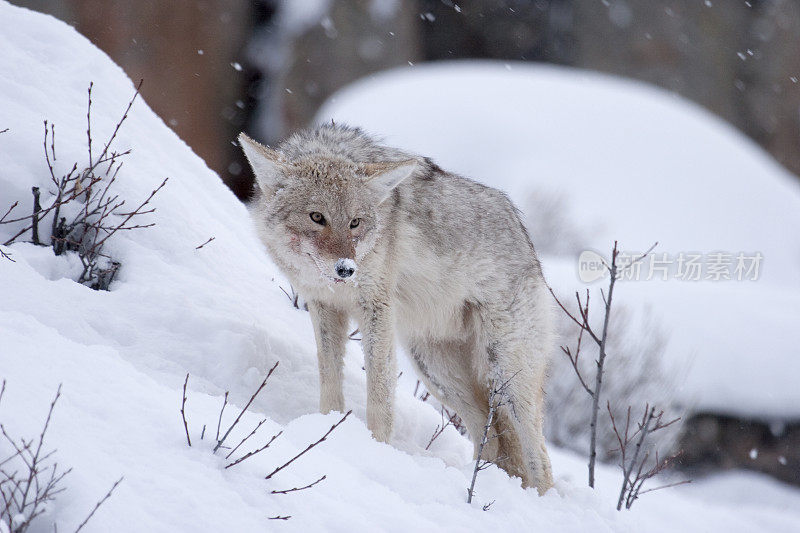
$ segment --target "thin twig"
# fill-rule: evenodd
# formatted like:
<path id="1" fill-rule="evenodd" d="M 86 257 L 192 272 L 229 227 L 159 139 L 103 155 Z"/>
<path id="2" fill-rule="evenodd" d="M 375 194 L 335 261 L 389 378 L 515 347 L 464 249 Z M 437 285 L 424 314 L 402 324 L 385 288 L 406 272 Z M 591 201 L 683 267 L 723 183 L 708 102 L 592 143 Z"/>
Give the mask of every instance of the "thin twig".
<path id="1" fill-rule="evenodd" d="M 616 262 L 618 255 L 618 244 L 615 240 L 612 252 L 612 261 L 609 269 L 610 277 L 608 295 L 607 299 L 604 298 L 605 304 L 605 309 L 602 334 L 599 346 L 599 353 L 596 365 L 596 379 L 592 397 L 593 401 L 592 406 L 592 413 L 590 425 L 590 446 L 589 471 L 589 486 L 593 488 L 595 480 L 596 447 L 597 439 L 597 423 L 599 411 L 599 402 L 601 394 L 603 376 L 604 372 L 604 364 L 606 356 L 606 348 L 613 293 L 617 277 L 617 266 Z M 588 314 L 588 291 L 587 294 L 587 309 L 586 313 Z M 588 324 L 588 320 L 584 323 Z"/>
<path id="2" fill-rule="evenodd" d="M 129 101 L 125 111 L 120 119 L 117 123 L 109 139 L 106 143 L 102 152 L 95 163 L 88 170 L 93 171 L 96 166 L 101 163 L 107 161 L 106 156 L 110 147 L 119 131 L 123 123 L 127 118 L 130 110 L 133 104 L 140 92 L 141 87 L 143 83 L 143 79 L 140 80 L 135 89 L 134 95 L 132 97 Z"/>
<path id="3" fill-rule="evenodd" d="M 288 466 L 300 457 L 325 440 L 339 425 L 343 423 L 352 412 L 350 409 L 339 421 L 332 425 L 330 429 L 317 441 L 309 445 L 302 451 L 296 455 L 291 459 L 282 465 L 274 469 L 270 474 L 265 477 L 265 479 L 271 479 L 274 475 Z"/>
<path id="4" fill-rule="evenodd" d="M 5 219 L 11 212 L 19 203 L 18 201 L 15 201 L 8 209 L 5 214 L 1 217 L 0 218 L 0 223 L 4 223 Z"/>
<path id="5" fill-rule="evenodd" d="M 234 447 L 225 457 L 227 459 L 241 446 L 250 438 L 254 435 L 261 426 L 263 424 L 267 421 L 264 419 L 257 424 L 255 428 Z"/>
<path id="6" fill-rule="evenodd" d="M 200 245 L 195 248 L 196 249 L 201 249 L 208 244 L 214 240 L 215 240 L 215 237 L 213 236 L 206 241 Z"/>
<path id="7" fill-rule="evenodd" d="M 624 433 L 618 427 L 609 403 L 607 400 L 607 409 L 612 423 L 612 427 L 619 445 L 620 461 L 623 477 L 616 509 L 621 510 L 623 503 L 628 510 L 640 495 L 664 488 L 680 485 L 689 482 L 685 481 L 672 483 L 642 491 L 644 483 L 658 474 L 665 469 L 678 457 L 679 453 L 672 455 L 661 461 L 656 449 L 654 465 L 650 468 L 644 469 L 650 457 L 650 451 L 645 452 L 641 461 L 639 458 L 647 438 L 654 433 L 668 427 L 677 422 L 681 418 L 677 418 L 665 423 L 662 419 L 663 411 L 656 413 L 655 409 L 648 404 L 645 408 L 642 418 L 634 432 L 630 433 L 631 409 L 630 405 L 627 410 Z M 633 443 L 635 438 L 635 445 L 632 457 L 628 460 L 628 446 Z"/>
<path id="8" fill-rule="evenodd" d="M 215 440 L 219 442 L 219 436 L 221 424 L 222 419 L 225 407 L 226 407 L 229 393 L 229 391 L 225 391 L 224 397 L 223 404 L 219 414 L 218 423 L 215 436 Z"/>
<path id="9" fill-rule="evenodd" d="M 659 486 L 642 491 L 638 492 L 638 495 L 642 495 L 651 492 L 664 489 L 686 484 L 689 484 L 693 482 L 692 478 L 691 479 L 683 480 Z"/>
<path id="10" fill-rule="evenodd" d="M 89 514 L 84 520 L 78 527 L 74 532 L 77 533 L 81 530 L 92 517 L 98 509 L 105 501 L 109 499 L 118 485 L 122 482 L 124 478 L 120 477 L 113 485 L 107 493 L 96 503 L 94 507 Z"/>
<path id="11" fill-rule="evenodd" d="M 245 460 L 261 452 L 269 447 L 284 431 L 279 431 L 277 434 L 273 435 L 269 441 L 262 447 L 248 453 L 236 460 L 226 465 L 225 469 L 232 467 L 239 464 Z"/>
<path id="12" fill-rule="evenodd" d="M 91 97 L 92 93 L 93 81 L 90 81 L 88 88 L 87 122 L 87 135 L 88 153 L 88 157 L 89 165 L 92 166 L 93 159 L 92 154 L 92 146 L 91 123 L 91 109 L 92 99 Z"/>
<path id="13" fill-rule="evenodd" d="M 94 246 L 98 247 L 102 246 L 108 238 L 109 238 L 117 231 L 124 228 L 126 223 L 134 216 L 138 214 L 141 209 L 165 186 L 169 178 L 165 178 L 159 186 L 154 189 L 151 193 L 140 205 L 140 206 L 133 211 L 125 214 L 125 219 Z M 150 227 L 152 224 L 139 227 Z"/>
<path id="14" fill-rule="evenodd" d="M 316 485 L 322 481 L 326 479 L 327 475 L 323 475 L 322 477 L 312 483 L 302 487 L 298 487 L 284 490 L 272 490 L 270 494 L 287 494 L 292 492 L 301 491 L 312 487 Z"/>
<path id="15" fill-rule="evenodd" d="M 40 198 L 40 191 L 39 187 L 32 187 L 32 192 L 34 199 L 33 207 L 32 226 L 32 238 L 33 244 L 38 245 L 40 244 L 39 233 L 38 228 L 39 216 L 38 216 L 41 211 Z"/>
<path id="16" fill-rule="evenodd" d="M 218 439 L 217 444 L 213 450 L 214 454 L 220 448 L 232 430 L 236 425 L 252 403 L 256 397 L 266 385 L 267 381 L 279 364 L 278 360 L 272 368 L 271 368 L 259 387 L 253 394 L 247 403 L 221 439 Z"/>
<path id="17" fill-rule="evenodd" d="M 489 398 L 489 410 L 482 437 L 480 442 L 470 485 L 468 489 L 468 494 L 467 503 L 471 503 L 474 493 L 474 489 L 476 482 L 478 472 L 483 469 L 481 463 L 481 459 L 485 445 L 488 441 L 488 436 L 498 404 L 495 399 L 500 390 L 504 386 L 496 387 L 496 380 L 492 380 Z"/>
<path id="18" fill-rule="evenodd" d="M 440 425 L 437 426 L 428 443 L 425 448 L 425 450 L 429 450 L 434 441 L 442 434 L 447 427 L 451 425 L 455 427 L 456 425 L 455 420 L 457 417 L 456 413 L 450 414 L 448 411 L 448 418 L 446 422 L 444 414 L 446 409 L 442 405 L 440 412 L 442 420 Z"/>
<path id="19" fill-rule="evenodd" d="M 583 335 L 585 331 L 585 328 L 580 328 L 576 348 L 573 357 L 573 354 L 568 346 L 561 346 L 561 350 L 568 358 L 578 378 L 580 383 L 586 392 L 592 397 L 594 396 L 594 391 L 587 385 L 579 368 L 578 364 L 581 351 Z M 587 299 L 587 307 L 588 305 L 588 297 Z"/>
<path id="20" fill-rule="evenodd" d="M 181 414 L 182 418 L 188 445 L 191 447 L 192 446 L 189 434 L 188 426 L 187 421 L 185 415 L 185 405 L 187 398 L 186 394 L 189 376 L 189 373 L 187 373 L 183 387 L 183 393 L 181 409 Z"/>

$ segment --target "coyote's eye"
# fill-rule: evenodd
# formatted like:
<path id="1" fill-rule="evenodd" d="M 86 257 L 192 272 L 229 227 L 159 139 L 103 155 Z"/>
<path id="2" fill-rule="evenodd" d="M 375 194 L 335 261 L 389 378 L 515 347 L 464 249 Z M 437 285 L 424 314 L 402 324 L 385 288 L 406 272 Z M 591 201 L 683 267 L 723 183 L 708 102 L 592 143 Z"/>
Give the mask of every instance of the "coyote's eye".
<path id="1" fill-rule="evenodd" d="M 359 226 L 361 219 L 359 218 L 354 218 L 350 223 L 350 228 L 353 229 Z"/>
<path id="2" fill-rule="evenodd" d="M 325 225 L 326 223 L 325 217 L 320 213 L 318 212 L 311 212 L 310 215 L 311 220 L 316 223 L 321 225 Z"/>

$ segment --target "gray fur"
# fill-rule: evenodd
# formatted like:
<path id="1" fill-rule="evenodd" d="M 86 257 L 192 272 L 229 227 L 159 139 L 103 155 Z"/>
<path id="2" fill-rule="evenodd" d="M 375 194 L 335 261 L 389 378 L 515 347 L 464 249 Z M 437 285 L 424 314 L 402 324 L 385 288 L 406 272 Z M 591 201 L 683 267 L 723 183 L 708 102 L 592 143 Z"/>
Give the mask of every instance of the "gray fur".
<path id="1" fill-rule="evenodd" d="M 553 340 L 552 309 L 537 256 L 514 206 L 504 193 L 445 171 L 426 158 L 381 145 L 360 130 L 336 124 L 296 133 L 272 151 L 241 134 L 240 141 L 260 183 L 251 209 L 259 234 L 272 258 L 308 302 L 317 342 L 320 371 L 321 412 L 343 411 L 342 365 L 349 318 L 356 319 L 362 332 L 367 376 L 367 425 L 378 440 L 388 441 L 392 432 L 394 391 L 396 382 L 395 336 L 407 347 L 421 377 L 431 393 L 462 416 L 476 450 L 488 412 L 489 383 L 494 379 L 510 380 L 507 405 L 500 408 L 486 457 L 543 494 L 553 483 L 542 431 L 544 378 Z M 353 277 L 338 279 L 335 266 L 341 259 L 351 259 L 358 265 Z M 309 218 L 312 211 L 324 215 L 325 227 Z"/>

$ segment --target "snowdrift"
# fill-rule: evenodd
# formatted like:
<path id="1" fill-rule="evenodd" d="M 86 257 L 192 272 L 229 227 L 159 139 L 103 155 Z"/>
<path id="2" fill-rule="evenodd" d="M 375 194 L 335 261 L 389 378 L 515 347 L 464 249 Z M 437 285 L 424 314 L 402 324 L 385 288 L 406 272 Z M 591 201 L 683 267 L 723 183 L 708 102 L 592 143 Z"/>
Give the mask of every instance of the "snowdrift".
<path id="1" fill-rule="evenodd" d="M 391 446 L 373 441 L 363 423 L 365 396 L 360 349 L 352 342 L 346 360 L 345 397 L 355 414 L 321 445 L 268 482 L 263 476 L 321 436 L 339 416 L 315 414 L 318 398 L 315 346 L 307 313 L 293 308 L 280 287 L 289 288 L 259 247 L 245 209 L 206 166 L 142 101 L 136 102 L 118 137 L 119 150 L 131 148 L 114 190 L 131 203 L 143 200 L 165 176 L 170 182 L 153 200 L 152 228 L 117 234 L 106 248 L 123 265 L 109 292 L 96 292 L 73 281 L 76 265 L 72 254 L 55 257 L 50 250 L 22 242 L 3 248 L 15 262 L 0 258 L 0 377 L 8 383 L 0 408 L 0 419 L 8 433 L 28 438 L 37 435 L 58 384 L 64 387 L 46 441 L 60 464 L 73 467 L 64 491 L 37 521 L 34 531 L 73 530 L 118 477 L 125 479 L 83 531 L 325 531 L 488 530 L 607 531 L 701 529 L 788 531 L 799 521 L 800 495 L 763 477 L 740 474 L 712 480 L 713 492 L 698 484 L 641 501 L 629 514 L 612 510 L 619 476 L 614 468 L 600 467 L 597 492 L 585 488 L 584 458 L 553 450 L 556 487 L 541 499 L 493 467 L 479 476 L 475 506 L 464 503 L 471 467 L 471 444 L 450 429 L 427 452 L 424 448 L 440 419 L 432 406 L 398 393 L 396 434 Z M 92 131 L 96 139 L 107 139 L 134 90 L 131 80 L 103 54 L 71 28 L 51 18 L 0 2 L 0 129 L 9 128 L 0 138 L 0 206 L 30 203 L 30 186 L 40 186 L 46 198 L 49 178 L 42 147 L 44 119 L 56 125 L 56 171 L 61 174 L 86 157 L 86 88 L 93 81 Z M 263 418 L 258 444 L 280 430 L 284 433 L 267 451 L 229 470 L 222 457 L 211 454 L 211 442 L 224 390 L 232 391 L 223 430 L 272 366 L 279 359 L 280 365 L 232 438 L 236 443 Z M 179 411 L 185 373 L 190 373 L 186 411 L 194 447 L 187 448 Z M 326 473 L 327 479 L 312 489 L 287 495 L 271 495 L 270 490 L 303 486 Z M 736 500 L 743 485 L 752 493 L 746 505 Z M 0 226 L 0 241 L 14 234 L 13 227 Z M 268 521 L 275 515 L 292 516 L 288 521 Z M 489 512 L 480 507 L 494 500 Z M 9 451 L 2 441 L 0 457 Z"/>

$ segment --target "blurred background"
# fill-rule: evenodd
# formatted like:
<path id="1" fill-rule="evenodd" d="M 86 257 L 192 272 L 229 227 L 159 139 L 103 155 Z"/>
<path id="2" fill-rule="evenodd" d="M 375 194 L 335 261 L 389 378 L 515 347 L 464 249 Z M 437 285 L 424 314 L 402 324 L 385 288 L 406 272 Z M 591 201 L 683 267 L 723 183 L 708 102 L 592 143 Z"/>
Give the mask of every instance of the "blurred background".
<path id="1" fill-rule="evenodd" d="M 69 23 L 110 56 L 133 80 L 144 79 L 142 93 L 150 107 L 245 201 L 252 190 L 252 175 L 234 140 L 241 130 L 269 144 L 312 122 L 323 104 L 338 90 L 357 80 L 394 67 L 412 68 L 425 62 L 468 58 L 547 63 L 591 70 L 646 82 L 699 104 L 752 139 L 792 174 L 796 185 L 800 165 L 800 2 L 793 0 L 267 0 L 10 0 L 15 4 L 48 13 Z M 797 190 L 786 192 L 767 183 L 767 168 L 737 165 L 742 145 L 708 151 L 705 167 L 696 163 L 703 158 L 705 128 L 697 129 L 682 143 L 670 143 L 670 136 L 683 136 L 687 130 L 660 129 L 658 121 L 649 152 L 633 147 L 627 154 L 631 184 L 648 182 L 642 167 L 665 166 L 662 187 L 653 196 L 661 199 L 662 218 L 651 213 L 623 220 L 625 228 L 651 222 L 659 239 L 666 233 L 658 224 L 676 226 L 676 216 L 683 216 L 686 236 L 703 227 L 717 240 L 713 217 L 740 235 L 756 221 L 770 222 L 749 241 L 764 247 L 794 219 L 778 209 L 776 198 L 797 196 Z M 800 485 L 800 423 L 791 384 L 775 395 L 779 410 L 735 408 L 726 404 L 734 389 L 720 388 L 720 403 L 689 413 L 680 445 L 683 465 L 751 468 Z M 772 374 L 785 375 L 782 364 L 760 364 L 778 352 L 791 359 L 793 350 L 748 349 L 740 340 L 757 338 L 753 318 L 765 307 L 784 320 L 770 319 L 778 338 L 791 345 L 792 327 L 781 329 L 797 309 L 796 299 L 776 305 L 785 294 L 797 294 L 795 280 L 770 293 L 762 308 L 726 286 L 705 287 L 680 285 L 671 308 L 658 299 L 661 309 L 674 319 L 692 315 L 686 309 L 697 308 L 706 313 L 703 318 L 674 327 L 694 350 L 698 339 L 709 336 L 706 352 L 714 362 L 749 359 Z M 665 348 L 656 330 L 645 329 L 645 348 L 630 347 L 631 359 L 619 358 L 621 364 L 649 378 Z M 545 210 L 541 203 L 526 211 L 540 216 L 563 232 L 570 210 L 577 213 L 576 195 Z M 663 194 L 663 183 L 673 184 L 676 173 L 685 176 L 685 189 L 705 181 L 710 186 L 694 196 L 697 209 L 691 212 L 680 190 L 674 198 Z M 575 448 L 575 431 L 569 428 L 567 411 L 552 410 L 561 418 L 548 437 L 558 445 Z M 734 366 L 726 385 L 753 389 L 754 397 L 768 397 L 760 385 L 753 385 L 752 372 Z M 557 130 L 551 125 L 537 136 L 541 156 L 548 151 L 540 135 L 572 139 L 571 124 Z M 773 246 L 800 260 L 793 235 Z M 551 398 L 569 398 L 576 381 L 567 367 L 563 395 L 551 394 Z M 439 105 L 433 95 L 423 91 L 414 106 Z M 781 261 L 774 249 L 769 259 L 796 273 L 794 259 Z M 485 117 L 493 112 L 492 102 L 474 102 Z M 746 196 L 747 208 L 736 208 L 732 198 Z M 584 140 L 582 155 L 590 154 L 594 139 Z M 613 119 L 600 125 L 599 136 L 613 128 Z M 470 98 L 476 87 L 466 88 L 455 100 Z M 664 162 L 684 158 L 674 173 Z M 608 159 L 614 152 L 598 149 L 594 155 Z M 679 115 L 677 111 L 660 117 L 668 124 Z M 753 210 L 752 199 L 772 194 Z M 611 165 L 608 176 L 622 174 L 618 165 Z M 721 382 L 716 365 L 707 375 Z M 587 180 L 602 181 L 590 167 Z M 560 254 L 544 242 L 545 253 Z M 566 250 L 572 268 L 574 248 Z M 599 222 L 609 222 L 609 207 Z M 576 418 L 575 427 L 585 427 L 585 421 Z M 708 304 L 726 300 L 739 305 Z M 356 100 L 358 109 L 372 109 Z M 372 120 L 386 125 L 386 116 Z M 718 154 L 734 168 L 725 168 Z M 667 379 L 680 382 L 682 374 Z"/>
<path id="2" fill-rule="evenodd" d="M 327 97 L 350 82 L 388 68 L 444 59 L 477 58 L 554 63 L 605 72 L 652 83 L 701 104 L 752 138 L 795 175 L 800 174 L 800 85 L 795 73 L 800 72 L 800 3 L 793 0 L 366 0 L 170 0 L 10 0 L 15 4 L 51 14 L 69 23 L 112 57 L 134 80 L 145 79 L 142 92 L 147 102 L 223 179 L 241 199 L 249 195 L 253 177 L 231 140 L 243 129 L 264 142 L 273 142 L 308 124 Z"/>

